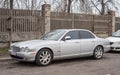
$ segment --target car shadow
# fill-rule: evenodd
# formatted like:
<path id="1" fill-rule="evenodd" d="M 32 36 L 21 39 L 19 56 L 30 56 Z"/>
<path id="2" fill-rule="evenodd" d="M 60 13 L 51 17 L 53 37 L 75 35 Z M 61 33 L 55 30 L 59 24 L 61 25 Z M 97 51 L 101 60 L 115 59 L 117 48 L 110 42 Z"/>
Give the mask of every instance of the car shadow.
<path id="1" fill-rule="evenodd" d="M 91 58 L 90 56 L 88 57 L 82 57 L 69 59 L 59 60 L 53 61 L 51 65 L 55 65 L 64 66 L 69 66 L 79 64 L 87 63 L 92 62 L 97 60 L 98 59 L 94 59 L 91 55 Z M 97 61 L 101 61 L 108 58 L 106 57 L 104 57 L 101 59 Z"/>
<path id="2" fill-rule="evenodd" d="M 120 54 L 120 51 L 110 51 L 106 53 L 116 54 Z"/>
<path id="3" fill-rule="evenodd" d="M 91 57 L 79 57 L 81 58 L 76 58 L 66 59 L 56 60 L 52 61 L 52 64 L 51 62 L 50 66 L 54 65 L 65 64 L 70 65 L 70 64 L 82 62 L 86 61 L 95 60 Z M 12 63 L 15 67 L 15 65 L 18 66 L 24 66 L 28 67 L 26 66 L 31 67 L 29 66 L 33 67 L 37 67 L 38 65 L 37 66 L 35 62 L 22 62 L 16 61 Z M 38 67 L 42 67 L 44 66 L 40 66 Z M 49 66 L 49 65 L 48 64 L 48 66 Z"/>
<path id="4" fill-rule="evenodd" d="M 57 60 L 51 61 L 53 62 L 49 65 L 47 66 L 57 66 L 55 65 L 60 66 L 69 66 L 82 63 L 86 62 L 95 61 L 97 60 L 95 59 L 91 56 L 87 57 L 81 57 L 77 58 L 65 59 Z M 33 62 L 19 62 L 17 61 L 13 63 L 14 65 L 24 67 L 47 67 L 45 66 L 39 66 L 35 64 L 37 63 Z M 107 59 L 107 57 L 102 57 L 104 58 L 100 59 L 101 60 Z"/>

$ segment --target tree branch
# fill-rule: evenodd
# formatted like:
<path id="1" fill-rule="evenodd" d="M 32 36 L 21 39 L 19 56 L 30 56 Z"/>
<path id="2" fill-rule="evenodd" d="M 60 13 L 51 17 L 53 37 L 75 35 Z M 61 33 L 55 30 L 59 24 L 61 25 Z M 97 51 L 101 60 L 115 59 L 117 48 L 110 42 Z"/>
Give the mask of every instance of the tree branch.
<path id="1" fill-rule="evenodd" d="M 92 0 L 91 1 L 91 2 L 94 6 L 99 12 L 101 15 L 102 13 L 95 4 Z"/>

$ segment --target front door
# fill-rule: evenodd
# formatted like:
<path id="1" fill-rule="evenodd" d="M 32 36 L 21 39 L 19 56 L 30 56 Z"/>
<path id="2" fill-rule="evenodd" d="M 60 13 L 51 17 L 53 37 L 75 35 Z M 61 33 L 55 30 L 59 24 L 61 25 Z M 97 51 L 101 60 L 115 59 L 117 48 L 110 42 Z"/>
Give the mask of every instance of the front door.
<path id="1" fill-rule="evenodd" d="M 69 32 L 62 38 L 66 40 L 62 41 L 61 42 L 61 55 L 69 55 L 76 54 L 80 53 L 80 42 L 79 31 L 71 31 Z M 71 37 L 69 39 L 65 39 L 65 37 L 68 37 L 66 36 Z"/>

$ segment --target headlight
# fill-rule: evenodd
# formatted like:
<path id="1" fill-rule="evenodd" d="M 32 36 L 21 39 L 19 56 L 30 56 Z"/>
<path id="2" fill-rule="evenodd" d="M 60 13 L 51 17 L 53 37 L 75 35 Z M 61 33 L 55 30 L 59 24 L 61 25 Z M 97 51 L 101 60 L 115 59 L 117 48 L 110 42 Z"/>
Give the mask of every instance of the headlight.
<path id="1" fill-rule="evenodd" d="M 28 47 L 22 47 L 21 50 L 21 52 L 32 52 L 36 50 L 29 49 Z"/>
<path id="2" fill-rule="evenodd" d="M 110 45 L 120 45 L 120 42 L 110 42 Z"/>
<path id="3" fill-rule="evenodd" d="M 25 48 L 26 49 L 27 48 L 22 47 L 20 51 L 22 52 L 26 52 Z"/>
<path id="4" fill-rule="evenodd" d="M 30 50 L 27 46 L 25 49 L 26 53 L 27 52 Z"/>

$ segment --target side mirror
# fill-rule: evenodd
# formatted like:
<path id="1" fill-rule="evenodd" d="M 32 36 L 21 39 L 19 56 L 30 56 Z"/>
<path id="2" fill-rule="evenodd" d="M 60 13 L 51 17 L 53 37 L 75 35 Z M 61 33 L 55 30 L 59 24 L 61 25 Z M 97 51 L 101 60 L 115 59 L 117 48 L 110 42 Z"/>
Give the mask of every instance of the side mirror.
<path id="1" fill-rule="evenodd" d="M 66 40 L 70 40 L 72 38 L 70 36 L 66 36 L 65 39 Z"/>

